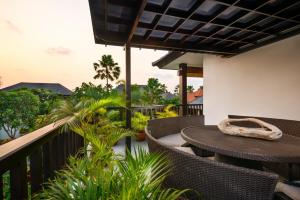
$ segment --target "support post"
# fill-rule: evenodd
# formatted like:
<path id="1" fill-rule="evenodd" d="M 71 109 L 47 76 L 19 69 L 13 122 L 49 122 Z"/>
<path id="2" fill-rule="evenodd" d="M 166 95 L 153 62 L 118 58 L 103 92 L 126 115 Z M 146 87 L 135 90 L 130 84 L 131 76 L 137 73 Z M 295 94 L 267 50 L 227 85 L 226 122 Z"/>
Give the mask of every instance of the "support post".
<path id="1" fill-rule="evenodd" d="M 125 49 L 126 69 L 126 85 L 125 89 L 126 93 L 126 128 L 131 129 L 131 52 L 130 45 L 128 44 L 125 45 Z M 126 137 L 126 148 L 130 153 L 131 151 L 131 137 Z"/>
<path id="2" fill-rule="evenodd" d="M 179 112 L 181 116 L 183 116 L 187 115 L 187 65 L 186 63 L 182 63 L 180 64 L 179 65 L 179 84 L 180 102 L 181 106 L 180 108 L 180 112 Z"/>

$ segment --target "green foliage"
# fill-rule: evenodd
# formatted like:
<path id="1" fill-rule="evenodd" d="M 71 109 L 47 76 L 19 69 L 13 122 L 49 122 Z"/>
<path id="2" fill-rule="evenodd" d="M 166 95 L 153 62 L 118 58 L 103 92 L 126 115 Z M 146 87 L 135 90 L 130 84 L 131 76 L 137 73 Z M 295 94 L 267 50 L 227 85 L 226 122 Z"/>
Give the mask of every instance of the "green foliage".
<path id="1" fill-rule="evenodd" d="M 73 126 L 78 125 L 83 121 L 92 123 L 96 123 L 99 121 L 100 117 L 106 116 L 107 112 L 106 108 L 110 106 L 124 106 L 122 99 L 118 98 L 107 98 L 105 99 L 96 100 L 90 99 L 84 99 L 78 102 L 74 100 L 62 101 L 57 108 L 56 108 L 51 112 L 50 117 L 51 121 L 55 122 L 61 119 L 66 118 L 67 121 L 63 129 L 67 129 Z"/>
<path id="2" fill-rule="evenodd" d="M 39 97 L 40 103 L 39 111 L 39 115 L 44 115 L 49 114 L 51 110 L 55 107 L 58 100 L 59 100 L 59 96 L 53 92 L 49 90 L 45 89 L 32 89 L 31 92 L 35 95 Z"/>
<path id="3" fill-rule="evenodd" d="M 112 158 L 113 156 L 112 146 L 116 144 L 119 140 L 127 136 L 132 136 L 133 132 L 126 129 L 120 128 L 111 123 L 107 120 L 105 118 L 101 118 L 98 122 L 93 124 L 85 122 L 82 122 L 78 125 L 71 126 L 71 130 L 85 138 L 85 142 L 87 142 L 90 146 L 85 145 L 84 149 L 85 155 L 97 154 L 97 159 L 101 159 L 101 163 L 105 167 Z"/>
<path id="4" fill-rule="evenodd" d="M 171 99 L 163 99 L 161 100 L 161 104 L 166 105 L 171 105 L 169 104 L 175 105 L 179 105 L 180 104 L 180 100 L 179 97 L 175 97 Z"/>
<path id="5" fill-rule="evenodd" d="M 144 100 L 145 90 L 143 88 L 136 84 L 135 84 L 131 86 L 131 92 L 132 104 L 135 105 L 144 105 L 147 103 Z"/>
<path id="6" fill-rule="evenodd" d="M 2 175 L 3 183 L 3 199 L 11 199 L 10 186 L 10 174 L 8 170 L 7 172 L 6 172 Z"/>
<path id="7" fill-rule="evenodd" d="M 150 119 L 150 117 L 148 116 L 146 116 L 139 112 L 135 112 L 133 117 L 132 120 L 132 127 L 135 131 L 140 132 L 138 131 L 143 131 L 145 127 L 146 127 L 148 122 Z"/>
<path id="8" fill-rule="evenodd" d="M 178 116 L 176 112 L 171 110 L 173 109 L 172 108 L 175 106 L 173 105 L 169 105 L 165 107 L 163 112 L 157 112 L 157 117 L 159 118 L 163 118 L 174 117 Z"/>
<path id="9" fill-rule="evenodd" d="M 68 125 L 71 130 L 84 137 L 85 141 L 84 150 L 84 156 L 71 157 L 67 168 L 58 172 L 55 178 L 47 183 L 41 193 L 37 194 L 33 199 L 57 199 L 61 200 L 74 199 L 104 200 L 108 199 L 115 200 L 174 200 L 178 199 L 186 190 L 165 189 L 161 186 L 169 171 L 168 163 L 166 157 L 156 154 L 149 154 L 139 148 L 134 154 L 128 152 L 126 158 L 114 153 L 112 146 L 123 137 L 135 135 L 134 133 L 125 129 L 120 128 L 112 123 L 106 118 L 109 112 L 105 109 L 107 105 L 117 104 L 116 99 L 105 99 L 96 101 L 82 101 L 78 104 L 73 104 L 65 102 L 55 113 L 56 119 L 68 117 Z M 136 113 L 136 118 L 144 120 L 146 116 Z"/>
<path id="10" fill-rule="evenodd" d="M 179 85 L 176 85 L 174 89 L 174 93 L 175 95 L 179 95 Z"/>
<path id="11" fill-rule="evenodd" d="M 120 111 L 116 110 L 110 110 L 112 111 L 108 111 L 107 116 L 108 119 L 112 122 L 116 121 L 120 121 L 120 113 L 121 115 Z"/>
<path id="12" fill-rule="evenodd" d="M 151 105 L 158 104 L 161 102 L 162 96 L 166 91 L 166 87 L 165 85 L 160 83 L 158 79 L 154 78 L 149 78 L 147 84 L 146 88 L 145 89 L 144 97 L 144 101 Z"/>
<path id="13" fill-rule="evenodd" d="M 111 55 L 103 55 L 101 60 L 99 60 L 99 63 L 94 63 L 94 68 L 96 72 L 96 74 L 93 79 L 97 79 L 106 80 L 106 85 L 105 87 L 107 91 L 111 90 L 113 85 L 109 84 L 109 81 L 113 81 L 119 78 L 120 74 L 120 68 L 118 65 L 118 63 L 115 63 Z"/>
<path id="14" fill-rule="evenodd" d="M 128 156 L 124 159 L 117 159 L 116 157 L 112 159 L 106 159 L 103 162 L 103 157 L 98 154 L 96 154 L 90 158 L 86 157 L 80 158 L 70 158 L 70 164 L 66 169 L 59 172 L 54 180 L 50 181 L 45 189 L 34 198 L 37 199 L 50 199 L 69 200 L 67 199 L 81 200 L 85 199 L 92 200 L 146 200 L 175 200 L 188 190 L 165 189 L 161 186 L 165 178 L 169 172 L 168 162 L 165 157 L 157 154 L 149 154 L 141 149 L 137 149 L 134 154 L 128 153 Z"/>
<path id="15" fill-rule="evenodd" d="M 38 97 L 28 90 L 21 90 L 17 91 L 0 92 L 0 125 L 5 131 L 10 138 L 15 138 L 17 131 L 21 129 L 26 130 L 31 129 L 34 125 L 35 119 L 39 111 L 40 102 Z"/>
<path id="16" fill-rule="evenodd" d="M 189 93 L 194 92 L 194 90 L 193 86 L 189 85 L 188 87 L 187 85 L 187 92 Z"/>
<path id="17" fill-rule="evenodd" d="M 91 83 L 92 82 L 86 83 L 84 81 L 80 87 L 76 87 L 74 92 L 73 96 L 78 99 L 92 99 L 97 100 L 107 98 L 109 95 L 109 93 L 100 85 L 97 86 Z"/>

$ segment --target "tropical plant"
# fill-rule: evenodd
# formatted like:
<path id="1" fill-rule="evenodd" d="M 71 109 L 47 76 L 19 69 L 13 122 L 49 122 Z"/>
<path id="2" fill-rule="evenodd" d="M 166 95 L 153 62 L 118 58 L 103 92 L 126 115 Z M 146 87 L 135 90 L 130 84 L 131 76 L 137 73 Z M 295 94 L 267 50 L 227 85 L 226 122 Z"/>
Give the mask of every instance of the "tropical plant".
<path id="1" fill-rule="evenodd" d="M 147 84 L 147 85 L 145 88 L 144 97 L 144 101 L 151 105 L 157 104 L 161 101 L 162 97 L 162 96 L 166 91 L 166 87 L 164 84 L 160 83 L 158 79 L 154 78 L 149 78 Z"/>
<path id="2" fill-rule="evenodd" d="M 90 114 L 82 118 L 79 114 L 75 116 L 81 118 L 80 122 L 76 124 L 72 124 L 71 129 L 76 133 L 84 137 L 85 141 L 84 156 L 71 157 L 67 168 L 57 173 L 55 179 L 51 180 L 46 184 L 44 189 L 33 198 L 38 199 L 58 199 L 62 200 L 73 199 L 87 199 L 92 200 L 105 199 L 118 200 L 116 199 L 129 200 L 175 200 L 187 190 L 182 191 L 173 189 L 163 189 L 161 185 L 169 172 L 168 162 L 165 156 L 154 154 L 149 154 L 141 149 L 136 150 L 134 154 L 127 152 L 126 158 L 114 153 L 112 146 L 119 140 L 127 136 L 133 136 L 132 132 L 125 129 L 121 129 L 115 126 L 107 120 L 102 107 L 96 106 L 97 108 L 101 108 L 100 117 L 92 123 L 89 123 Z M 107 103 L 102 102 L 101 105 L 106 105 Z M 96 111 L 93 109 L 89 108 L 89 111 Z"/>
<path id="3" fill-rule="evenodd" d="M 107 112 L 106 108 L 110 106 L 124 106 L 122 99 L 118 98 L 107 98 L 105 99 L 96 100 L 90 99 L 84 99 L 78 102 L 74 100 L 62 101 L 59 106 L 52 111 L 50 115 L 51 121 L 55 122 L 61 119 L 65 119 L 66 121 L 64 128 L 65 129 L 79 125 L 83 121 L 91 123 L 97 123 L 101 117 L 106 116 Z"/>
<path id="4" fill-rule="evenodd" d="M 134 84 L 135 85 L 131 85 L 131 94 L 132 104 L 135 105 L 144 105 L 148 102 L 144 101 L 145 90 L 144 87 L 140 85 Z"/>
<path id="5" fill-rule="evenodd" d="M 100 151 L 91 158 L 86 157 L 80 158 L 71 158 L 69 166 L 64 170 L 57 173 L 56 178 L 48 183 L 43 191 L 35 196 L 35 199 L 51 199 L 70 200 L 68 199 L 81 200 L 85 199 L 94 200 L 110 200 L 176 200 L 188 190 L 165 189 L 161 186 L 169 171 L 168 162 L 165 157 L 157 154 L 149 154 L 141 149 L 137 149 L 134 154 L 128 153 L 126 159 L 118 159 L 112 155 L 107 155 L 108 153 L 104 151 Z"/>
<path id="6" fill-rule="evenodd" d="M 15 138 L 18 131 L 22 129 L 23 130 L 28 130 L 34 126 L 35 119 L 39 111 L 40 102 L 38 97 L 28 90 L 21 90 L 17 91 L 0 92 L 0 126 L 7 134 L 11 139 Z"/>
<path id="7" fill-rule="evenodd" d="M 163 118 L 174 117 L 178 116 L 176 112 L 171 109 L 175 106 L 173 105 L 169 105 L 165 107 L 163 111 L 164 112 L 158 112 L 156 113 L 158 118 Z"/>
<path id="8" fill-rule="evenodd" d="M 179 85 L 176 85 L 174 89 L 174 93 L 175 95 L 179 95 Z"/>
<path id="9" fill-rule="evenodd" d="M 175 105 L 179 105 L 180 103 L 179 97 L 177 95 L 176 97 L 169 99 L 163 99 L 161 100 L 161 104 L 166 105 L 171 105 L 169 104 Z"/>
<path id="10" fill-rule="evenodd" d="M 107 112 L 107 117 L 111 122 L 120 121 L 121 121 L 122 115 L 121 117 L 121 112 L 118 110 L 112 110 Z"/>
<path id="11" fill-rule="evenodd" d="M 39 111 L 39 115 L 45 115 L 49 114 L 52 109 L 57 105 L 57 103 L 59 100 L 60 99 L 58 95 L 50 90 L 46 89 L 33 89 L 31 90 L 30 90 L 33 94 L 39 97 L 40 103 Z"/>
<path id="12" fill-rule="evenodd" d="M 194 91 L 194 87 L 192 85 L 188 85 L 187 88 L 187 92 L 193 92 Z M 180 91 L 179 86 L 180 85 L 176 85 L 175 90 L 174 88 L 174 93 L 175 95 L 179 95 L 179 89 Z"/>
<path id="13" fill-rule="evenodd" d="M 139 112 L 135 112 L 133 117 L 132 118 L 132 126 L 133 130 L 137 131 L 138 132 L 143 131 L 147 125 L 147 124 L 150 119 L 150 117 L 148 116 L 146 116 Z"/>
<path id="14" fill-rule="evenodd" d="M 120 68 L 118 65 L 118 63 L 115 63 L 111 55 L 103 55 L 101 60 L 99 60 L 99 63 L 94 63 L 94 68 L 96 72 L 96 74 L 93 79 L 97 79 L 106 80 L 106 85 L 105 87 L 108 92 L 112 87 L 112 85 L 108 83 L 110 82 L 108 81 L 113 81 L 119 78 L 120 74 Z"/>
<path id="15" fill-rule="evenodd" d="M 92 99 L 97 100 L 106 98 L 110 95 L 109 94 L 106 89 L 101 86 L 103 85 L 99 85 L 97 86 L 90 82 L 88 83 L 83 82 L 80 87 L 76 87 L 73 96 L 76 98 L 80 100 L 81 99 Z"/>
<path id="16" fill-rule="evenodd" d="M 150 119 L 150 117 L 148 116 L 146 116 L 139 112 L 135 112 L 133 117 L 132 120 L 132 127 L 135 132 L 136 132 L 135 139 L 138 141 L 144 141 L 146 137 L 145 131 L 144 130 L 147 124 Z"/>
<path id="17" fill-rule="evenodd" d="M 190 85 L 188 86 L 187 87 L 187 92 L 189 92 L 190 93 L 194 91 L 194 87 Z"/>

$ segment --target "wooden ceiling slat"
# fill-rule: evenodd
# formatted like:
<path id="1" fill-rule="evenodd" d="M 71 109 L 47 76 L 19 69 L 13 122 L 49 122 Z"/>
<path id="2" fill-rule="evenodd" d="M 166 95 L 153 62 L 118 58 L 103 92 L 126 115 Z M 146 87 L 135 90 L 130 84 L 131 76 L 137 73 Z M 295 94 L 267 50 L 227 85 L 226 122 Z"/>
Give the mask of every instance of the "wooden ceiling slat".
<path id="1" fill-rule="evenodd" d="M 262 22 L 271 18 L 273 17 L 268 17 L 263 19 L 255 23 L 250 25 L 251 26 L 247 26 L 245 30 L 251 29 L 253 27 Z M 276 15 L 296 5 L 300 3 L 300 1 L 299 1 L 295 3 L 290 5 L 290 6 L 285 7 L 285 8 L 280 10 L 273 14 L 274 15 Z M 274 24 L 274 25 L 266 27 L 266 28 L 261 31 L 261 32 L 265 32 L 265 30 L 266 30 L 273 27 L 277 25 L 277 23 Z M 250 37 L 252 35 L 248 36 L 242 39 L 246 39 Z M 240 40 L 238 41 L 237 41 L 232 45 L 237 44 L 235 43 L 242 41 Z M 228 38 L 225 39 L 228 39 L 233 36 L 237 34 L 235 34 L 233 35 Z M 269 2 L 267 0 L 267 2 L 262 5 L 264 5 Z M 259 9 L 261 7 L 260 5 Z M 244 31 L 243 29 L 242 31 Z"/>
<path id="2" fill-rule="evenodd" d="M 214 37 L 210 37 L 212 39 L 223 41 L 233 42 L 248 43 L 250 42 L 238 41 L 230 39 L 226 39 Z M 200 36 L 196 34 L 180 33 L 181 34 L 185 36 L 195 36 L 203 38 L 203 39 L 208 38 L 208 36 Z M 172 31 L 168 31 L 170 30 L 163 29 L 159 27 L 155 30 L 162 31 L 163 31 L 170 35 L 175 32 Z M 152 31 L 153 29 L 145 27 L 142 28 L 147 29 L 147 31 Z M 164 41 L 165 42 L 168 40 Z"/>
<path id="3" fill-rule="evenodd" d="M 196 44 L 201 44 L 203 42 L 208 41 L 206 40 L 212 37 L 221 31 L 223 29 L 219 29 L 219 30 L 210 35 L 209 37 L 203 40 L 201 40 Z M 208 23 L 211 23 L 221 15 L 222 15 L 222 14 L 224 10 L 222 12 L 221 12 L 209 21 Z M 237 3 L 241 1 L 239 0 L 237 0 L 227 8 L 225 10 L 231 8 L 237 4 Z M 230 26 L 230 25 L 227 26 L 223 28 L 226 28 Z M 199 32 L 201 30 L 200 28 Z"/>
<path id="4" fill-rule="evenodd" d="M 181 8 L 178 0 L 175 5 L 173 0 L 164 0 L 162 4 L 158 1 L 136 0 L 128 0 L 124 1 L 116 0 L 89 0 L 95 41 L 102 44 L 123 45 L 130 42 L 134 46 L 146 48 L 151 48 L 184 51 L 213 53 L 227 55 L 237 54 L 266 44 L 280 40 L 300 33 L 300 1 L 293 0 L 276 2 L 272 4 L 272 0 L 264 1 L 259 0 L 255 1 L 233 0 L 198 0 L 191 5 L 184 0 Z M 147 15 L 143 16 L 144 11 L 148 11 Z M 109 6 L 117 7 L 115 9 Z M 143 20 L 139 21 L 142 16 Z"/>
<path id="5" fill-rule="evenodd" d="M 157 28 L 159 20 L 165 15 L 169 8 L 172 1 L 173 0 L 167 0 L 164 2 L 164 6 L 162 16 L 161 14 L 158 18 L 157 16 L 157 20 L 155 21 L 153 29 L 150 31 L 149 32 L 149 33 L 145 39 L 148 40 L 149 40 L 150 37 L 152 32 Z"/>
<path id="6" fill-rule="evenodd" d="M 142 14 L 147 3 L 147 0 L 142 0 L 139 7 L 137 14 L 134 21 L 130 32 L 127 40 L 127 43 L 131 43 L 130 42 L 137 28 L 138 24 L 139 21 Z"/>
<path id="7" fill-rule="evenodd" d="M 199 7 L 203 2 L 204 1 L 196 1 L 193 6 L 192 6 L 188 12 L 189 14 L 185 19 L 181 20 L 175 28 L 176 29 L 172 32 L 175 33 L 180 29 L 180 28 L 182 24 L 183 24 L 193 16 Z M 165 42 L 169 40 L 169 36 L 163 41 Z"/>
<path id="8" fill-rule="evenodd" d="M 193 16 L 189 19 L 191 19 L 198 22 L 206 24 L 207 22 L 208 21 L 204 21 L 197 18 L 194 18 Z M 175 17 L 181 19 L 185 19 L 183 18 L 182 17 L 178 15 L 174 15 L 174 13 L 170 13 L 172 14 L 164 14 L 165 15 L 163 16 L 168 16 Z M 212 23 L 211 24 L 222 27 L 226 27 L 226 25 L 214 22 Z M 263 32 L 259 31 L 248 29 L 250 30 L 246 29 L 246 31 L 249 31 L 255 33 L 261 33 Z M 243 30 L 245 29 L 240 27 L 234 26 L 231 27 L 236 29 Z M 163 13 L 159 12 L 155 14 L 158 14 L 156 15 L 162 16 L 163 14 Z M 269 33 L 265 33 L 263 34 L 267 34 Z"/>
<path id="9" fill-rule="evenodd" d="M 230 27 L 241 19 L 241 17 L 237 19 L 230 23 L 227 27 Z M 267 0 L 266 2 L 257 7 L 252 11 L 254 11 L 261 8 L 261 7 L 265 6 L 268 2 Z M 218 31 L 214 33 L 210 36 L 212 37 L 220 32 Z M 220 44 L 218 43 L 226 41 L 225 39 L 224 40 L 216 43 L 215 45 Z M 236 1 L 235 4 L 239 3 L 241 1 Z M 246 14 L 242 16 L 245 16 L 250 13 L 246 13 Z M 244 31 L 246 30 L 241 30 Z M 237 43 L 236 41 L 235 43 Z"/>
<path id="10" fill-rule="evenodd" d="M 296 23 L 300 23 L 300 21 L 292 19 L 282 17 L 266 13 L 258 11 L 258 10 L 253 11 L 253 10 L 243 7 L 239 6 L 235 6 L 238 8 L 242 10 L 244 10 L 250 12 L 255 12 L 255 13 L 269 17 L 271 17 L 286 21 L 288 21 Z M 232 5 L 221 0 L 216 0 L 218 3 L 229 6 Z M 267 2 L 271 1 L 273 0 L 269 0 Z M 298 3 L 300 2 L 295 2 Z"/>

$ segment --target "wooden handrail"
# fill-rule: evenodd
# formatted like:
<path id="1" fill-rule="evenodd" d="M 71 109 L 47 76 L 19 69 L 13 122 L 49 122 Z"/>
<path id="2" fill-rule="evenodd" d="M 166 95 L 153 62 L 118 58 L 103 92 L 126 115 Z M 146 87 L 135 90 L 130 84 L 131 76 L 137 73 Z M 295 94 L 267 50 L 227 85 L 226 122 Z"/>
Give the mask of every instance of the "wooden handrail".
<path id="1" fill-rule="evenodd" d="M 0 146 L 0 200 L 4 198 L 3 189 L 4 187 L 10 190 L 11 199 L 27 199 L 29 184 L 31 187 L 31 194 L 38 192 L 41 188 L 43 183 L 49 179 L 54 177 L 55 171 L 59 170 L 64 167 L 69 157 L 69 156 L 77 154 L 79 150 L 83 147 L 84 143 L 83 139 L 80 135 L 76 134 L 71 131 L 59 131 L 59 128 L 66 123 L 68 118 L 63 119 L 32 132 Z M 9 172 L 10 179 L 9 188 L 7 183 L 3 185 L 3 173 Z"/>
<path id="2" fill-rule="evenodd" d="M 52 133 L 64 124 L 65 124 L 67 120 L 66 118 L 61 120 L 57 122 L 52 123 L 46 126 L 27 134 L 20 137 L 4 144 L 0 146 L 0 163 L 8 157 L 11 156 L 22 149 L 27 147 L 31 145 L 35 142 Z"/>

